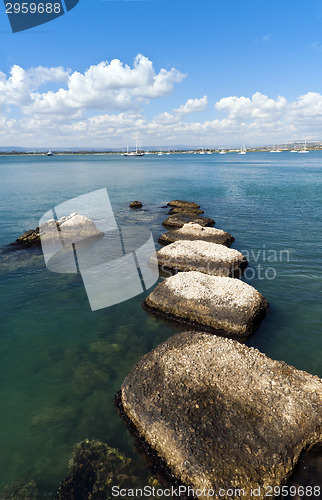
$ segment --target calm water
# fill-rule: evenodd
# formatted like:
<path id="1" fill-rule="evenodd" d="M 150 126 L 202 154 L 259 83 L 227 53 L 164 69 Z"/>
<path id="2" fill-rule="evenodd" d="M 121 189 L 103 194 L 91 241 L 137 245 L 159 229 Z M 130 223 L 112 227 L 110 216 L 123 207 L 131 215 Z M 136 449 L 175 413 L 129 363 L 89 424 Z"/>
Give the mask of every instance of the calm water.
<path id="1" fill-rule="evenodd" d="M 183 154 L 159 157 L 125 158 L 116 156 L 0 157 L 1 247 L 12 241 L 27 229 L 36 227 L 43 213 L 66 200 L 106 186 L 118 223 L 143 225 L 151 229 L 156 239 L 162 231 L 161 223 L 167 211 L 161 207 L 174 198 L 196 200 L 216 222 L 216 227 L 225 229 L 235 236 L 234 248 L 246 252 L 250 263 L 245 279 L 265 295 L 271 306 L 269 314 L 249 343 L 276 359 L 282 359 L 299 368 L 322 377 L 322 293 L 321 289 L 322 215 L 322 152 L 313 152 L 307 155 L 256 153 L 239 156 L 235 154 L 204 156 Z M 4 252 L 0 254 L 1 333 L 0 338 L 0 419 L 0 488 L 22 477 L 35 478 L 43 488 L 55 490 L 57 483 L 65 476 L 73 444 L 86 437 L 101 439 L 131 456 L 133 452 L 130 438 L 113 405 L 113 397 L 128 372 L 142 355 L 174 333 L 176 328 L 148 315 L 140 308 L 146 294 L 107 309 L 91 312 L 81 279 L 77 276 L 52 274 L 46 268 L 38 251 Z M 127 204 L 136 198 L 144 203 L 144 211 L 130 211 Z"/>

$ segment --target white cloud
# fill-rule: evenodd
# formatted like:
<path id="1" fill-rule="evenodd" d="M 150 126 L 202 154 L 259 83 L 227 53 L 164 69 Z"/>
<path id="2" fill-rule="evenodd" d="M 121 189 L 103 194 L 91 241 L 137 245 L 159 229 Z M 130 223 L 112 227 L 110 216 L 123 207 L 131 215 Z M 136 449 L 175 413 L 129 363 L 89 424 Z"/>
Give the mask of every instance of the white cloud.
<path id="1" fill-rule="evenodd" d="M 190 114 L 190 113 L 199 112 L 205 110 L 207 107 L 208 101 L 207 96 L 202 97 L 204 98 L 197 99 L 199 98 L 193 99 L 188 99 L 186 103 L 182 105 L 178 108 L 174 110 L 174 113 L 181 115 Z"/>
<path id="2" fill-rule="evenodd" d="M 153 98 L 163 98 L 166 106 L 166 96 L 173 91 L 175 84 L 181 82 L 186 76 L 174 68 L 156 72 L 152 62 L 139 54 L 131 67 L 116 59 L 94 65 L 82 73 L 60 67 L 54 68 L 41 67 L 25 69 L 15 65 L 8 76 L 0 72 L 0 145 L 42 146 L 47 147 L 82 146 L 120 147 L 132 140 L 139 134 L 140 144 L 182 144 L 216 145 L 269 143 L 300 139 L 321 139 L 322 121 L 322 94 L 310 91 L 291 102 L 281 95 L 274 99 L 257 91 L 251 96 L 229 96 L 218 99 L 213 108 L 213 117 L 208 109 L 207 121 L 192 121 L 191 114 L 207 110 L 208 96 L 189 99 L 171 111 L 165 111 L 148 119 L 141 113 Z"/>
<path id="3" fill-rule="evenodd" d="M 150 99 L 166 96 L 173 91 L 175 83 L 180 83 L 186 76 L 174 68 L 168 70 L 162 69 L 156 74 L 152 61 L 140 54 L 135 59 L 132 68 L 116 58 L 110 62 L 104 61 L 91 67 L 83 73 L 75 71 L 68 76 L 67 83 L 67 88 L 61 88 L 56 92 L 50 91 L 45 93 L 35 92 L 31 93 L 30 98 L 23 110 L 25 114 L 31 113 L 42 114 L 63 114 L 68 112 L 75 113 L 75 110 L 83 112 L 88 110 L 123 111 L 134 111 L 139 110 L 143 103 L 148 103 Z"/>

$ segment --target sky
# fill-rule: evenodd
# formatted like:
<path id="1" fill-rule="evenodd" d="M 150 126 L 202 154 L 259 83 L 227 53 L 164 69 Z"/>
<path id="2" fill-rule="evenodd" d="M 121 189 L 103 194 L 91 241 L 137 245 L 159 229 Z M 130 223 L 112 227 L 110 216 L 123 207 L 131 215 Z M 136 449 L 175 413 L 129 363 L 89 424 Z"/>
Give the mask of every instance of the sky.
<path id="1" fill-rule="evenodd" d="M 81 0 L 70 12 L 46 24 L 17 33 L 12 33 L 3 2 L 0 6 L 0 147 L 96 147 L 107 148 L 132 146 L 137 136 L 141 146 L 189 145 L 195 147 L 220 147 L 277 144 L 285 141 L 322 140 L 322 0 L 261 2 L 250 0 Z"/>

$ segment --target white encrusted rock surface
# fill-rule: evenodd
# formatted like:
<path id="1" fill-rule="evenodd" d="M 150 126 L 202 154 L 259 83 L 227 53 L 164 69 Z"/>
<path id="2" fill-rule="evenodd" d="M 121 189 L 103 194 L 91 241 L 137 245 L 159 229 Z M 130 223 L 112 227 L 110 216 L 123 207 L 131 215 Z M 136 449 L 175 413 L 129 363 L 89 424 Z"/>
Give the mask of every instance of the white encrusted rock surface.
<path id="1" fill-rule="evenodd" d="M 219 244 L 207 242 L 202 240 L 188 241 L 179 240 L 163 248 L 157 252 L 157 257 L 159 266 L 164 269 L 170 269 L 175 272 L 182 271 L 199 271 L 210 275 L 230 277 L 234 276 L 236 277 L 240 276 L 241 272 L 247 265 L 247 261 L 244 255 L 238 251 Z"/>
<path id="2" fill-rule="evenodd" d="M 175 335 L 143 357 L 133 371 L 126 377 L 121 390 L 121 398 L 124 411 L 141 435 L 166 463 L 175 477 L 188 486 L 207 491 L 197 498 L 208 499 L 267 499 L 272 488 L 282 486 L 290 475 L 302 452 L 309 446 L 322 440 L 322 380 L 279 361 L 274 361 L 254 348 L 250 348 L 238 342 L 204 333 L 183 332 Z M 240 494 L 231 493 L 232 490 L 241 490 Z"/>
<path id="3" fill-rule="evenodd" d="M 152 312 L 158 313 L 172 319 L 205 328 L 221 334 L 240 339 L 245 339 L 254 332 L 268 310 L 268 303 L 261 293 L 251 286 L 238 279 L 224 277 L 212 276 L 196 271 L 181 272 L 162 281 L 145 300 L 144 307 Z"/>

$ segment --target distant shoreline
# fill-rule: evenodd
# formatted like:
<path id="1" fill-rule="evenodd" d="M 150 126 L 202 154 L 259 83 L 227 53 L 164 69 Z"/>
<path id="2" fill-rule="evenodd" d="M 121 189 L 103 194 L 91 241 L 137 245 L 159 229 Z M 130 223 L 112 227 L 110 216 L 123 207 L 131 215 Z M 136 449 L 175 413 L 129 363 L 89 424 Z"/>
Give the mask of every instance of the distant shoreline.
<path id="1" fill-rule="evenodd" d="M 6 152 L 0 151 L 0 156 L 71 156 L 76 155 L 96 156 L 100 156 L 113 155 L 120 156 L 124 155 L 124 152 L 108 151 L 99 152 L 91 151 L 53 151 L 52 155 L 47 155 L 47 152 L 22 152 L 18 151 Z M 215 154 L 219 154 L 223 149 L 207 149 L 203 150 L 200 149 L 196 150 L 178 150 L 168 151 L 163 153 L 164 156 L 171 154 L 200 154 L 201 151 L 204 151 L 205 155 L 208 153 Z M 272 150 L 269 148 L 251 148 L 246 150 L 247 153 L 256 153 L 261 152 L 268 153 Z M 154 155 L 154 156 L 159 154 L 159 151 L 148 151 L 150 152 L 141 151 L 147 156 Z M 238 153 L 241 151 L 238 149 L 229 149 L 225 150 L 226 154 L 234 153 Z M 308 147 L 307 150 L 311 152 L 314 151 L 322 151 L 322 146 L 312 148 Z M 278 152 L 283 153 L 292 151 L 292 149 L 283 149 Z"/>

